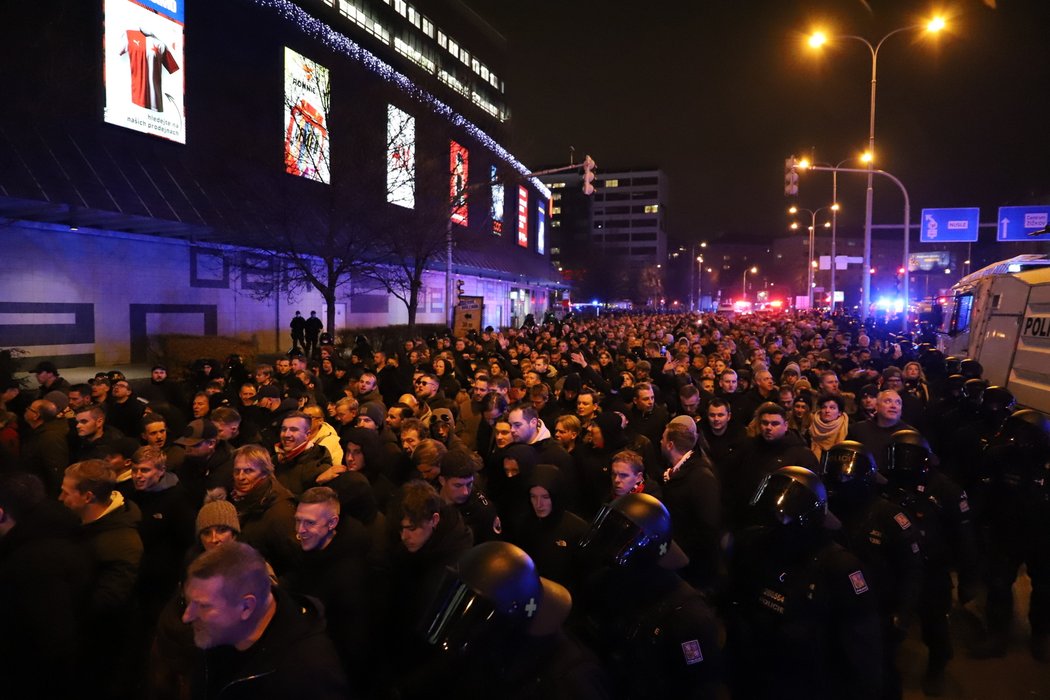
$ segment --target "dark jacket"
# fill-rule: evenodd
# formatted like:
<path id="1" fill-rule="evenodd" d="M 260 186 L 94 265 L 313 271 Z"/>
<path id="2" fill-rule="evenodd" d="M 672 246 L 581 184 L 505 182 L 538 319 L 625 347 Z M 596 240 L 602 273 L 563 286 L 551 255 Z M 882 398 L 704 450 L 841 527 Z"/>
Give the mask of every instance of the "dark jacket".
<path id="1" fill-rule="evenodd" d="M 663 484 L 663 502 L 670 513 L 673 526 L 674 538 L 689 557 L 689 563 L 680 573 L 684 579 L 697 588 L 702 590 L 711 588 L 717 581 L 721 570 L 719 545 L 721 533 L 721 488 L 708 460 L 697 450 Z"/>
<path id="2" fill-rule="evenodd" d="M 22 446 L 20 460 L 23 470 L 37 474 L 42 480 L 49 495 L 56 498 L 60 490 L 65 468 L 71 463 L 69 444 L 69 422 L 61 418 L 54 418 L 31 430 Z"/>
<path id="3" fill-rule="evenodd" d="M 581 577 L 578 549 L 579 541 L 588 529 L 588 523 L 578 516 L 567 510 L 563 502 L 563 491 L 562 478 L 557 467 L 547 464 L 539 464 L 533 471 L 528 483 L 530 488 L 538 486 L 546 489 L 551 499 L 551 513 L 543 519 L 536 516 L 534 509 L 530 507 L 522 522 L 515 527 L 516 542 L 533 560 L 539 575 L 557 582 L 574 591 Z"/>
<path id="4" fill-rule="evenodd" d="M 91 562 L 85 550 L 72 542 L 80 526 L 71 513 L 56 501 L 45 500 L 22 515 L 12 529 L 0 539 L 0 637 L 0 675 L 4 680 L 3 697 L 18 700 L 23 698 L 72 697 L 77 691 L 79 678 L 76 674 L 80 653 L 81 614 L 89 594 L 91 579 Z"/>
<path id="5" fill-rule="evenodd" d="M 142 514 L 139 531 L 144 547 L 138 586 L 139 596 L 147 623 L 152 623 L 161 608 L 173 594 L 181 576 L 182 560 L 184 554 L 194 541 L 196 508 L 191 505 L 189 495 L 174 473 L 165 473 L 153 490 L 132 492 L 130 498 L 139 508 Z"/>
<path id="6" fill-rule="evenodd" d="M 202 700 L 222 699 L 279 700 L 296 697 L 308 697 L 312 700 L 342 700 L 350 696 L 349 686 L 333 646 L 325 631 L 324 613 L 310 598 L 294 595 L 275 588 L 273 592 L 277 606 L 276 612 L 260 639 L 245 651 L 239 652 L 228 646 L 216 647 L 205 652 L 193 683 L 193 697 Z"/>
<path id="7" fill-rule="evenodd" d="M 283 451 L 277 448 L 274 459 L 275 475 L 279 482 L 294 495 L 298 495 L 315 485 L 317 477 L 332 466 L 332 457 L 327 448 L 318 444 L 312 444 L 303 451 L 288 459 L 283 459 Z"/>
<path id="8" fill-rule="evenodd" d="M 236 508 L 241 527 L 240 541 L 249 544 L 261 553 L 279 576 L 298 560 L 299 548 L 294 539 L 295 527 L 294 522 L 296 506 L 294 496 L 273 477 L 259 483 L 249 493 L 239 496 L 233 492 L 230 499 Z"/>
<path id="9" fill-rule="evenodd" d="M 83 545 L 91 556 L 93 564 L 93 587 L 89 604 L 90 618 L 97 624 L 108 624 L 112 618 L 128 614 L 131 607 L 143 552 L 143 545 L 138 530 L 141 519 L 141 512 L 135 503 L 126 501 L 114 490 L 111 509 L 99 519 L 81 526 L 77 535 L 77 541 Z"/>
<path id="10" fill-rule="evenodd" d="M 815 456 L 798 435 L 789 431 L 782 439 L 769 443 L 759 435 L 745 440 L 740 447 L 731 454 L 723 474 L 723 506 L 724 516 L 729 527 L 738 527 L 746 516 L 747 505 L 761 481 L 767 475 L 784 466 L 800 466 L 819 473 L 819 464 Z"/>
<path id="11" fill-rule="evenodd" d="M 363 525 L 352 517 L 344 515 L 340 520 L 335 535 L 326 548 L 302 553 L 299 563 L 281 579 L 281 583 L 287 590 L 317 598 L 323 605 L 328 624 L 328 632 L 349 676 L 354 669 L 367 674 L 370 626 L 378 621 L 373 617 L 378 611 L 372 609 L 368 587 L 370 579 L 368 556 L 371 545 L 369 534 Z"/>

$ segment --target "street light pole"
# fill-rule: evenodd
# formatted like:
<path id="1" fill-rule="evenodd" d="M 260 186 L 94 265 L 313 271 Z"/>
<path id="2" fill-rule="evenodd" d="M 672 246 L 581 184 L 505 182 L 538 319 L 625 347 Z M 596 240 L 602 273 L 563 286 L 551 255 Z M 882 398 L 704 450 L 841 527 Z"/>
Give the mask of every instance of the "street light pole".
<path id="1" fill-rule="evenodd" d="M 747 301 L 746 290 L 746 280 L 748 272 L 750 272 L 753 274 L 757 273 L 757 266 L 753 266 L 750 268 L 745 268 L 743 274 L 742 299 L 743 301 Z"/>
<path id="2" fill-rule="evenodd" d="M 703 312 L 702 295 L 702 276 L 703 270 L 702 268 L 704 260 L 702 255 L 696 256 L 697 268 L 697 283 L 696 287 L 697 299 L 697 310 Z"/>
<path id="3" fill-rule="evenodd" d="M 832 172 L 861 173 L 865 174 L 869 173 L 876 174 L 886 177 L 895 183 L 901 191 L 904 199 L 903 244 L 902 266 L 904 270 L 902 290 L 904 309 L 902 316 L 903 331 L 908 329 L 908 315 L 910 291 L 910 272 L 909 268 L 910 248 L 910 197 L 903 183 L 896 177 L 887 171 L 853 168 L 846 168 L 825 166 L 807 165 L 807 168 L 816 171 Z M 864 271 L 870 275 L 870 267 Z"/>
<path id="4" fill-rule="evenodd" d="M 926 23 L 910 25 L 896 29 L 886 34 L 874 45 L 866 38 L 855 35 L 843 35 L 835 37 L 859 41 L 867 47 L 871 55 L 871 69 L 868 140 L 867 183 L 865 199 L 865 216 L 862 281 L 862 313 L 865 318 L 870 307 L 871 261 L 873 194 L 873 186 L 875 147 L 875 119 L 877 76 L 877 62 L 879 52 L 886 40 L 899 33 L 921 29 L 935 33 L 946 27 L 942 18 L 935 18 Z M 809 41 L 810 45 L 815 48 L 821 46 L 828 38 L 820 32 L 812 35 Z"/>
<path id="5" fill-rule="evenodd" d="M 833 203 L 832 205 L 814 210 L 793 206 L 789 208 L 789 213 L 794 214 L 801 212 L 805 212 L 811 215 L 811 223 L 809 230 L 808 251 L 807 294 L 809 309 L 813 308 L 814 269 L 815 267 L 815 235 L 817 214 L 822 211 L 828 210 L 837 211 L 837 204 Z M 816 169 L 807 164 L 805 167 Z M 793 223 L 792 228 L 797 227 Z"/>

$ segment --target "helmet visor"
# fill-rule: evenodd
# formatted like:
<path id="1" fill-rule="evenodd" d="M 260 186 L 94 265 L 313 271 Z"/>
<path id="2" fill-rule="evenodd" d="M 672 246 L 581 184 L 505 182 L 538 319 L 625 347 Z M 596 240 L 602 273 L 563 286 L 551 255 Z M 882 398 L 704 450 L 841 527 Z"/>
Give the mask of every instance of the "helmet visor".
<path id="1" fill-rule="evenodd" d="M 870 457 L 863 453 L 845 449 L 832 449 L 824 452 L 822 459 L 823 474 L 825 483 L 844 483 L 857 480 L 870 478 L 874 468 Z"/>
<path id="2" fill-rule="evenodd" d="M 580 540 L 580 547 L 588 552 L 590 556 L 596 557 L 603 561 L 611 561 L 620 566 L 626 566 L 631 558 L 649 542 L 643 531 L 633 522 L 607 504 L 603 506 L 592 523 L 590 528 Z"/>
<path id="3" fill-rule="evenodd" d="M 929 462 L 929 452 L 921 446 L 902 443 L 891 443 L 887 451 L 886 469 L 889 473 L 903 476 L 910 475 L 917 475 L 927 471 Z"/>
<path id="4" fill-rule="evenodd" d="M 448 652 L 459 652 L 478 642 L 506 623 L 504 616 L 498 614 L 492 603 L 481 596 L 463 582 L 455 572 L 448 569 L 433 603 L 422 623 L 424 637 L 428 643 Z"/>
<path id="5" fill-rule="evenodd" d="M 766 476 L 760 484 L 749 504 L 757 511 L 760 518 L 766 521 L 781 525 L 796 524 L 805 524 L 808 516 L 824 510 L 824 505 L 817 495 L 800 483 L 783 474 L 774 473 Z"/>

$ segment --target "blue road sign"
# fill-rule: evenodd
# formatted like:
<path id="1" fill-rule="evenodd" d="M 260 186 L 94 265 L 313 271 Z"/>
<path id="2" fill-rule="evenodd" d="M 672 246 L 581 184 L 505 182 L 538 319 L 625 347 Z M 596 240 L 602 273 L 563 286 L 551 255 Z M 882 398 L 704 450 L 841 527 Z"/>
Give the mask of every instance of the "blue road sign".
<path id="1" fill-rule="evenodd" d="M 944 208 L 922 209 L 920 241 L 933 243 L 942 242 L 976 242 L 978 238 L 978 230 L 980 215 L 980 210 L 977 206 L 970 208 Z"/>
<path id="2" fill-rule="evenodd" d="M 1031 241 L 1046 240 L 1046 237 L 1031 237 L 1027 234 L 1047 228 L 1050 217 L 1050 205 L 1036 205 L 1032 206 L 1021 206 L 999 207 L 997 221 L 997 241 Z"/>

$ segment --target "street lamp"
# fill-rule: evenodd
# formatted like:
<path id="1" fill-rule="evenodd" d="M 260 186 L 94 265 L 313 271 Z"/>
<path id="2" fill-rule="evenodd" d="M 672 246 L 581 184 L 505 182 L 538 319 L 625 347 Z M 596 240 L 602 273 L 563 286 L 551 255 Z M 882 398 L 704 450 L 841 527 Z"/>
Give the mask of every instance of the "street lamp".
<path id="1" fill-rule="evenodd" d="M 750 268 L 745 268 L 743 275 L 742 298 L 743 301 L 746 301 L 746 281 L 748 273 L 755 274 L 758 270 L 757 266 L 753 266 Z"/>
<path id="2" fill-rule="evenodd" d="M 697 310 L 703 312 L 702 295 L 702 281 L 703 265 L 704 259 L 702 255 L 698 255 L 696 258 L 697 266 L 697 285 L 696 289 L 697 295 Z"/>
<path id="3" fill-rule="evenodd" d="M 801 212 L 809 213 L 811 217 L 811 224 L 809 228 L 809 244 L 807 286 L 807 296 L 809 303 L 809 308 L 812 309 L 813 305 L 814 272 L 815 264 L 814 252 L 816 221 L 817 214 L 822 211 L 833 211 L 837 206 L 835 203 L 826 207 L 822 207 L 814 210 L 793 206 L 788 209 L 789 213 L 794 214 Z M 791 229 L 798 229 L 797 223 L 792 223 Z"/>
<path id="4" fill-rule="evenodd" d="M 900 33 L 917 30 L 922 30 L 932 34 L 943 30 L 946 25 L 944 18 L 936 17 L 927 22 L 901 27 L 886 34 L 874 45 L 866 38 L 855 35 L 840 35 L 832 38 L 851 39 L 863 43 L 868 49 L 871 55 L 871 79 L 869 117 L 869 129 L 867 169 L 868 170 L 865 203 L 864 249 L 862 299 L 862 314 L 866 316 L 870 307 L 870 279 L 872 228 L 873 194 L 873 165 L 875 153 L 875 118 L 878 54 L 885 41 L 892 36 Z M 827 35 L 818 31 L 811 35 L 808 43 L 813 48 L 819 48 L 828 41 Z"/>

